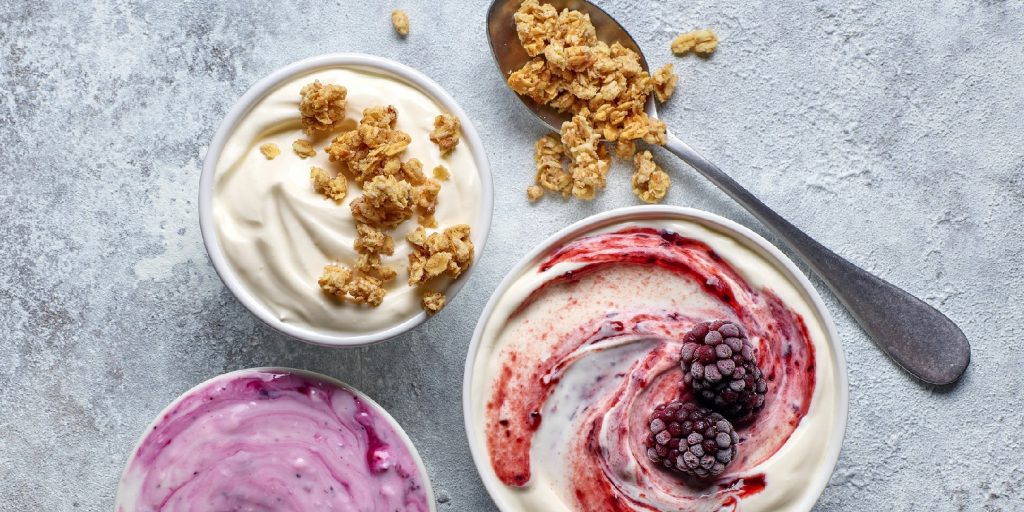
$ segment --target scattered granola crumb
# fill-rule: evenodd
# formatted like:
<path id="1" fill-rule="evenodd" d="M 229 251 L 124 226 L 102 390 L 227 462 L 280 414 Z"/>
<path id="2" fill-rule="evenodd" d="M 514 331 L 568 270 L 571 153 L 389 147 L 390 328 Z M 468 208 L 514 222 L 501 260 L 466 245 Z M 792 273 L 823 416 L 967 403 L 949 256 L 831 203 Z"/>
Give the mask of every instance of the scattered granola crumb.
<path id="1" fill-rule="evenodd" d="M 280 155 L 280 148 L 276 144 L 272 143 L 264 143 L 258 148 L 267 160 L 272 160 Z"/>
<path id="2" fill-rule="evenodd" d="M 702 29 L 684 33 L 678 36 L 672 41 L 671 46 L 672 52 L 677 55 L 683 55 L 691 51 L 705 57 L 714 52 L 718 43 L 718 39 L 715 33 L 710 29 Z"/>
<path id="3" fill-rule="evenodd" d="M 666 194 L 670 186 L 671 181 L 669 175 L 657 166 L 650 151 L 643 151 L 634 157 L 634 173 L 632 177 L 632 189 L 635 195 L 643 201 L 649 203 L 659 202 Z"/>
<path id="4" fill-rule="evenodd" d="M 311 180 L 315 191 L 339 203 L 343 201 L 347 194 L 347 180 L 343 174 L 339 173 L 333 178 L 323 169 L 319 167 L 313 166 L 310 173 Z"/>
<path id="5" fill-rule="evenodd" d="M 311 134 L 316 131 L 324 131 L 333 129 L 344 120 L 346 103 L 347 91 L 345 87 L 333 84 L 321 84 L 318 80 L 303 87 L 300 92 L 301 98 L 299 106 L 303 126 L 307 133 Z"/>
<path id="6" fill-rule="evenodd" d="M 446 298 L 444 294 L 437 292 L 427 292 L 423 294 L 421 302 L 423 309 L 427 311 L 430 314 L 435 314 L 445 306 Z"/>
<path id="7" fill-rule="evenodd" d="M 433 170 L 433 174 L 435 178 L 439 180 L 446 181 L 450 178 L 450 173 L 448 169 L 442 165 L 437 165 Z"/>
<path id="8" fill-rule="evenodd" d="M 470 226 L 463 224 L 448 227 L 442 232 L 437 232 L 427 235 L 423 227 L 419 227 L 408 235 L 407 239 L 413 247 L 413 251 L 409 255 L 409 277 L 408 281 L 410 285 L 420 285 L 435 277 L 445 274 L 452 278 L 456 278 L 464 272 L 472 263 L 474 252 L 474 246 L 470 238 Z"/>
<path id="9" fill-rule="evenodd" d="M 370 181 L 363 184 L 363 194 L 351 202 L 350 207 L 354 217 L 358 222 L 386 228 L 393 228 L 408 219 L 412 216 L 416 198 L 413 187 L 406 180 L 399 180 L 392 176 L 377 176 Z"/>
<path id="10" fill-rule="evenodd" d="M 527 188 L 527 196 L 530 201 L 534 202 L 542 198 L 544 194 L 544 189 L 538 185 L 534 185 Z"/>
<path id="11" fill-rule="evenodd" d="M 397 9 L 392 11 L 391 18 L 392 23 L 397 33 L 404 37 L 408 35 L 410 27 L 409 26 L 409 19 L 407 13 L 403 10 Z"/>
<path id="12" fill-rule="evenodd" d="M 430 135 L 430 140 L 439 146 L 442 155 L 446 155 L 453 150 L 459 141 L 460 120 L 447 112 L 436 117 L 434 123 L 434 129 Z"/>
<path id="13" fill-rule="evenodd" d="M 381 230 L 367 224 L 357 224 L 357 235 L 354 246 L 355 250 L 361 254 L 377 254 L 392 255 L 394 252 L 394 241 L 392 237 Z"/>
<path id="14" fill-rule="evenodd" d="M 615 143 L 615 154 L 621 159 L 628 160 L 632 159 L 636 151 L 636 145 L 634 140 L 621 139 Z"/>
<path id="15" fill-rule="evenodd" d="M 673 64 L 669 63 L 662 67 L 652 75 L 652 79 L 654 86 L 654 90 L 657 100 L 663 103 L 669 99 L 673 93 L 678 81 L 678 76 L 673 71 Z"/>
<path id="16" fill-rule="evenodd" d="M 366 108 L 357 128 L 335 137 L 331 144 L 325 149 L 331 161 L 340 163 L 351 172 L 358 184 L 362 185 L 367 181 L 377 176 L 396 175 L 402 168 L 401 155 L 411 142 L 411 137 L 405 132 L 395 129 L 398 114 L 394 107 L 389 105 Z"/>
<path id="17" fill-rule="evenodd" d="M 559 138 L 551 133 L 541 137 L 535 145 L 536 182 L 545 189 L 568 196 L 572 188 L 572 175 L 564 169 L 562 162 L 565 152 L 565 148 Z"/>
<path id="18" fill-rule="evenodd" d="M 302 159 L 308 158 L 316 155 L 316 152 L 309 140 L 299 139 L 294 141 L 292 145 L 293 151 Z"/>

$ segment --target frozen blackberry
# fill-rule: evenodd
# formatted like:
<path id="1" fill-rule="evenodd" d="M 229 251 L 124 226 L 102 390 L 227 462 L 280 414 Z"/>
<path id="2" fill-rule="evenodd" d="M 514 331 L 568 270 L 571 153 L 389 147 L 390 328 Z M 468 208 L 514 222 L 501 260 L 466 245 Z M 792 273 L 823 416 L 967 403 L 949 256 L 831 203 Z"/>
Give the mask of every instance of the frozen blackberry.
<path id="1" fill-rule="evenodd" d="M 650 431 L 647 437 L 647 455 L 656 464 L 671 471 L 699 478 L 720 476 L 736 456 L 739 439 L 731 423 L 719 414 L 693 403 L 684 403 L 677 400 L 657 406 L 650 417 Z"/>
<path id="2" fill-rule="evenodd" d="M 742 328 L 738 324 L 727 321 L 703 322 L 692 328 L 684 337 L 681 352 L 681 367 L 684 374 L 684 382 L 691 388 L 698 400 L 735 422 L 745 422 L 764 406 L 767 383 L 761 370 L 757 364 L 754 351 Z"/>

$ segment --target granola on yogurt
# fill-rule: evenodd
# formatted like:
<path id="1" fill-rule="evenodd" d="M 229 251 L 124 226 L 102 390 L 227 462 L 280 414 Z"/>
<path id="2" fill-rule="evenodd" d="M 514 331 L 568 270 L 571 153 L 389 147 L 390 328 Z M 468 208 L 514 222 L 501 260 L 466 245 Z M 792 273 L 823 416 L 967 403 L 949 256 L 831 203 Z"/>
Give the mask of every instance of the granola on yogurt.
<path id="1" fill-rule="evenodd" d="M 395 128 L 398 114 L 395 108 L 388 106 L 366 108 L 356 129 L 344 133 L 336 137 L 325 150 L 329 156 L 330 161 L 338 163 L 352 174 L 357 183 L 361 186 L 367 181 L 377 176 L 392 176 L 398 174 L 402 166 L 401 156 L 412 141 L 408 134 Z"/>
<path id="2" fill-rule="evenodd" d="M 335 264 L 328 264 L 324 269 L 323 273 L 317 282 L 322 290 L 340 300 L 347 300 L 357 304 L 367 304 L 374 307 L 378 306 L 383 302 L 386 291 L 382 281 L 372 276 L 357 274 L 346 268 Z"/>
<path id="3" fill-rule="evenodd" d="M 433 314 L 439 311 L 445 305 L 446 299 L 445 294 L 438 292 L 427 292 L 422 295 L 421 302 L 422 306 L 429 314 Z"/>
<path id="4" fill-rule="evenodd" d="M 302 124 L 307 133 L 311 134 L 315 132 L 331 130 L 344 120 L 347 94 L 347 89 L 343 86 L 332 84 L 323 84 L 317 80 L 301 88 L 300 92 L 301 100 L 299 106 Z"/>
<path id="5" fill-rule="evenodd" d="M 454 279 L 472 263 L 473 251 L 469 225 L 457 225 L 428 235 L 424 228 L 437 228 L 435 213 L 441 188 L 440 180 L 449 178 L 448 170 L 440 165 L 432 171 L 435 178 L 428 177 L 418 159 L 404 157 L 412 139 L 409 134 L 397 128 L 398 111 L 391 105 L 366 108 L 355 128 L 336 135 L 325 149 L 329 160 L 337 168 L 332 172 L 316 166 L 311 168 L 310 179 L 314 190 L 340 204 L 347 198 L 349 176 L 362 193 L 348 203 L 358 233 L 353 244 L 358 258 L 349 267 L 333 261 L 325 266 L 317 283 L 323 292 L 343 301 L 377 307 L 383 302 L 390 284 L 399 272 L 383 260 L 395 253 L 395 242 L 389 232 L 417 214 L 419 227 L 408 238 L 412 252 L 409 256 L 409 286 L 419 286 L 443 273 Z M 302 89 L 300 111 L 306 131 L 337 131 L 344 120 L 344 87 L 313 82 Z M 460 122 L 449 114 L 440 114 L 435 121 L 435 128 L 430 137 L 445 154 L 458 144 Z M 433 314 L 446 304 L 443 292 L 425 291 L 422 296 L 422 308 Z M 309 140 L 300 139 L 293 143 L 293 149 L 302 158 L 315 156 L 316 152 Z"/>
<path id="6" fill-rule="evenodd" d="M 430 140 L 439 146 L 442 156 L 452 151 L 459 142 L 460 120 L 447 112 L 436 117 L 434 123 L 434 129 L 430 135 Z"/>
<path id="7" fill-rule="evenodd" d="M 267 160 L 272 160 L 280 155 L 281 151 L 277 144 L 271 143 L 265 143 L 259 146 L 259 150 L 264 156 Z"/>
<path id="8" fill-rule="evenodd" d="M 450 172 L 446 167 L 442 165 L 437 165 L 433 170 L 433 175 L 435 179 L 442 181 L 447 181 L 450 176 Z"/>
<path id="9" fill-rule="evenodd" d="M 387 233 L 382 230 L 368 224 L 357 224 L 357 235 L 354 246 L 357 253 L 364 254 L 393 255 L 395 247 L 393 238 Z"/>
<path id="10" fill-rule="evenodd" d="M 408 235 L 407 239 L 414 249 L 409 255 L 409 274 L 408 281 L 410 285 L 421 285 L 442 274 L 455 279 L 472 265 L 474 254 L 474 245 L 470 238 L 470 227 L 465 224 L 459 224 L 428 235 L 421 226 Z"/>
<path id="11" fill-rule="evenodd" d="M 293 151 L 302 159 L 309 158 L 315 156 L 316 152 L 310 141 L 303 139 L 299 139 L 293 142 L 292 147 Z"/>
<path id="12" fill-rule="evenodd" d="M 347 194 L 347 180 L 343 174 L 339 173 L 333 177 L 326 171 L 322 168 L 314 166 L 311 169 L 310 176 L 314 190 L 328 198 L 332 199 L 336 202 L 340 203 L 344 200 Z"/>

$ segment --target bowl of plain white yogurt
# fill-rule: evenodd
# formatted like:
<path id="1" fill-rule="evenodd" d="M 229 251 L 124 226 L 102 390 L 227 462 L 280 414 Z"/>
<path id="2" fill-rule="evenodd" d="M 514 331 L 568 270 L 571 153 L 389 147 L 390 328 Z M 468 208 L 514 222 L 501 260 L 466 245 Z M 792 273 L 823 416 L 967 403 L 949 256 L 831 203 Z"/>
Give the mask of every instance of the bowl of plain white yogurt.
<path id="1" fill-rule="evenodd" d="M 490 170 L 480 137 L 466 113 L 446 91 L 420 72 L 389 59 L 362 54 L 341 53 L 318 56 L 287 65 L 257 82 L 235 103 L 216 132 L 206 156 L 200 182 L 199 212 L 203 239 L 213 265 L 226 286 L 251 313 L 276 330 L 306 342 L 331 346 L 363 345 L 394 337 L 428 320 L 422 304 L 423 289 L 406 284 L 408 256 L 413 249 L 405 238 L 420 226 L 415 217 L 387 231 L 394 241 L 394 253 L 381 256 L 382 263 L 393 268 L 398 275 L 384 285 L 386 296 L 377 307 L 340 300 L 323 290 L 318 282 L 327 263 L 353 267 L 360 256 L 354 248 L 358 230 L 349 204 L 361 195 L 359 187 L 350 177 L 347 195 L 342 202 L 326 198 L 311 186 L 310 170 L 315 166 L 340 175 L 344 172 L 325 150 L 336 136 L 356 128 L 365 109 L 392 106 L 397 113 L 396 128 L 408 134 L 409 143 L 401 158 L 418 160 L 428 176 L 437 166 L 446 169 L 427 232 L 457 225 L 469 225 L 477 258 L 485 245 L 491 221 L 493 198 Z M 302 88 L 315 81 L 346 87 L 345 118 L 335 130 L 311 133 L 304 131 L 299 109 Z M 436 117 L 444 112 L 453 115 L 461 122 L 460 139 L 454 150 L 443 153 L 429 137 Z M 430 289 L 444 294 L 449 304 L 469 277 L 473 267 L 454 278 L 440 276 L 431 283 Z M 315 152 L 311 155 L 293 149 L 294 141 L 306 140 Z M 267 155 L 268 145 L 277 149 Z"/>

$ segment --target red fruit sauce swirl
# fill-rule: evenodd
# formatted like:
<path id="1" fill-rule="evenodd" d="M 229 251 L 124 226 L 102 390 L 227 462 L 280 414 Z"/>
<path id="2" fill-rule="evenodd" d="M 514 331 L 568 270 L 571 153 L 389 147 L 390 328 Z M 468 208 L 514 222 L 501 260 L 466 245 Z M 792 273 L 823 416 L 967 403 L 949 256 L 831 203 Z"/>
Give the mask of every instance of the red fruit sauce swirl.
<path id="1" fill-rule="evenodd" d="M 691 394 L 682 384 L 679 362 L 680 340 L 696 323 L 714 318 L 692 317 L 689 311 L 611 311 L 550 340 L 523 340 L 546 344 L 545 350 L 502 350 L 501 371 L 494 381 L 486 412 L 486 441 L 492 467 L 500 480 L 508 486 L 527 486 L 531 477 L 530 451 L 535 431 L 543 424 L 541 412 L 563 374 L 574 364 L 594 353 L 593 347 L 641 343 L 646 350 L 624 372 L 603 377 L 616 379 L 613 392 L 588 398 L 588 405 L 572 423 L 580 428 L 567 451 L 571 490 L 578 510 L 634 511 L 658 510 L 658 503 L 712 510 L 736 508 L 740 500 L 769 486 L 771 480 L 753 470 L 782 447 L 808 412 L 815 385 L 814 349 L 803 319 L 769 289 L 755 289 L 708 245 L 673 233 L 649 228 L 632 228 L 574 240 L 541 264 L 538 271 L 546 271 L 563 262 L 583 266 L 549 279 L 518 306 L 506 326 L 553 287 L 570 285 L 613 266 L 649 266 L 693 282 L 727 314 L 746 328 L 769 385 L 764 409 L 749 424 L 736 426 L 741 440 L 739 454 L 717 481 L 696 483 L 659 469 L 646 457 L 644 444 L 650 413 L 656 404 Z"/>

